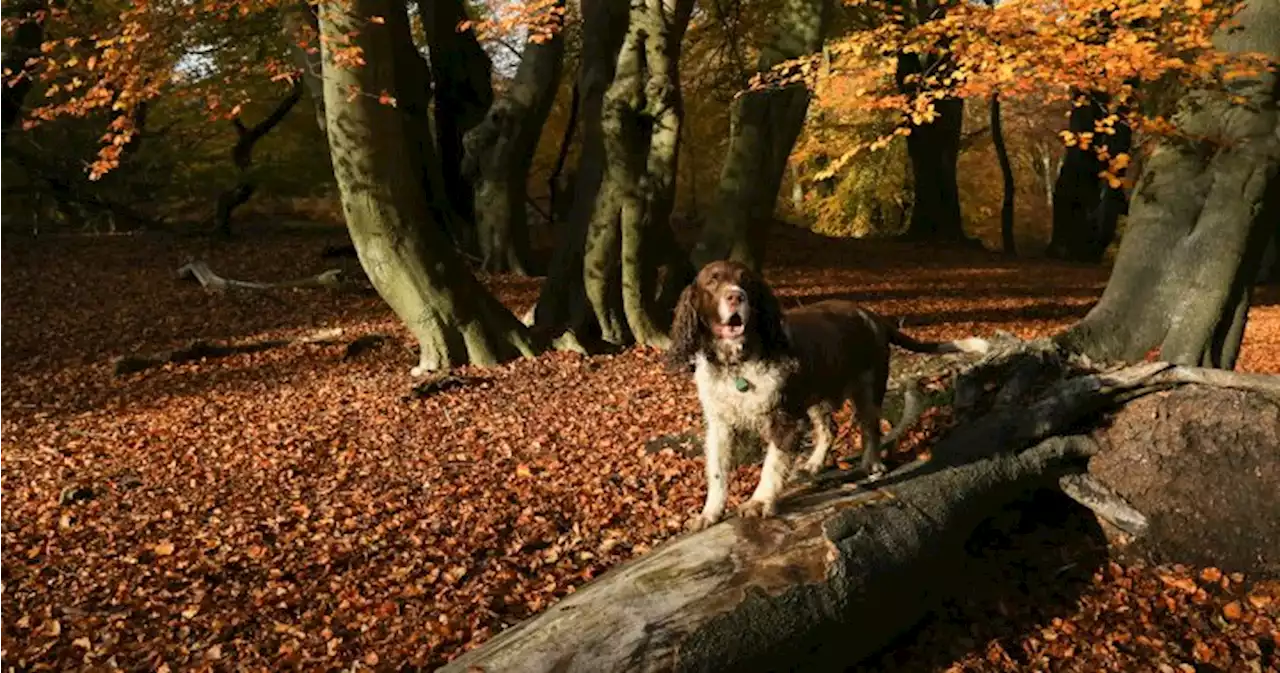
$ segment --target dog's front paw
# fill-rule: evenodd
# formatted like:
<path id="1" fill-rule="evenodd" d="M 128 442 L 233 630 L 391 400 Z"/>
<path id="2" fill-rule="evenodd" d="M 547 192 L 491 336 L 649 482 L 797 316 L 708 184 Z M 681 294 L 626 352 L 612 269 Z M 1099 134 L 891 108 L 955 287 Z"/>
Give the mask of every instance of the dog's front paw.
<path id="1" fill-rule="evenodd" d="M 686 530 L 690 532 L 698 532 L 707 528 L 715 524 L 717 519 L 704 514 L 701 514 L 690 519 L 686 526 Z"/>
<path id="2" fill-rule="evenodd" d="M 775 502 L 768 502 L 752 499 L 739 506 L 737 510 L 738 515 L 743 518 L 761 518 L 774 516 L 777 512 L 777 507 Z"/>

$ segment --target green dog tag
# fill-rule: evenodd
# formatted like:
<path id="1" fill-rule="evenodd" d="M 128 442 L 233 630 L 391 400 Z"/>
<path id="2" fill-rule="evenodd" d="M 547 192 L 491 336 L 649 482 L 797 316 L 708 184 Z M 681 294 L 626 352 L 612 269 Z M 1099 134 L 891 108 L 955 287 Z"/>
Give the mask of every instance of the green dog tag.
<path id="1" fill-rule="evenodd" d="M 739 376 L 734 378 L 734 384 L 736 388 L 739 392 L 746 392 L 749 390 L 750 386 L 749 382 L 744 378 Z"/>

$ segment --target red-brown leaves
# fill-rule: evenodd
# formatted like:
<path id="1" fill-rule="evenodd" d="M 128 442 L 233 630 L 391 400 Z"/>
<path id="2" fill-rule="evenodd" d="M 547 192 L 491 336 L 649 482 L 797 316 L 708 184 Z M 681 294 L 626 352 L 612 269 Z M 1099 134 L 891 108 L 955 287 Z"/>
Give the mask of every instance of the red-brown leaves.
<path id="1" fill-rule="evenodd" d="M 4 656 L 29 666 L 67 667 L 189 670 L 214 664 L 258 669 L 434 666 L 548 606 L 618 564 L 679 534 L 683 520 L 702 506 L 702 462 L 668 449 L 648 453 L 645 443 L 667 433 L 700 433 L 700 414 L 689 378 L 665 374 L 652 351 L 629 351 L 610 358 L 555 354 L 487 370 L 457 371 L 467 384 L 403 402 L 411 359 L 402 329 L 380 299 L 322 291 L 210 294 L 172 280 L 172 273 L 199 242 L 140 236 L 54 240 L 47 244 L 11 237 L 4 242 L 3 463 Z M 870 307 L 890 315 L 973 316 L 966 321 L 907 326 L 913 335 L 934 339 L 1007 329 L 1026 336 L 1050 333 L 1070 318 L 1035 312 L 1061 286 L 1079 290 L 1067 301 L 1083 312 L 1103 273 L 1071 267 L 932 255 L 926 260 L 908 247 L 793 241 L 777 252 L 785 266 L 768 270 L 786 305 L 826 294 L 859 293 Z M 1177 652 L 1168 665 L 1195 661 L 1181 633 L 1195 631 L 1210 662 L 1242 662 L 1249 638 L 1273 638 L 1277 606 L 1275 588 L 1244 591 L 1239 582 L 1207 569 L 1190 592 L 1118 566 L 1101 576 L 1076 616 L 1026 632 L 973 639 L 974 670 L 1002 670 L 1033 657 L 1091 657 L 1097 651 Z M 345 361 L 342 346 L 309 345 L 164 367 L 123 378 L 111 375 L 109 360 L 124 351 L 166 349 L 187 340 L 310 331 L 326 326 L 399 335 L 391 344 Z M 199 252 L 229 274 L 258 278 L 306 276 L 329 263 L 316 255 L 332 239 L 303 234 L 266 236 L 249 229 L 242 240 Z M 1264 306 L 1249 322 L 1243 366 L 1280 372 L 1274 357 L 1279 314 Z M 921 453 L 950 419 L 934 410 L 900 444 L 902 460 Z M 536 298 L 537 282 L 497 276 L 487 280 L 510 306 L 526 307 Z M 743 466 L 734 483 L 735 502 L 750 495 L 759 467 Z M 835 454 L 857 463 L 846 409 Z M 846 259 L 861 259 L 858 270 L 822 266 Z M 1170 581 L 1185 586 L 1191 571 L 1170 570 Z"/>

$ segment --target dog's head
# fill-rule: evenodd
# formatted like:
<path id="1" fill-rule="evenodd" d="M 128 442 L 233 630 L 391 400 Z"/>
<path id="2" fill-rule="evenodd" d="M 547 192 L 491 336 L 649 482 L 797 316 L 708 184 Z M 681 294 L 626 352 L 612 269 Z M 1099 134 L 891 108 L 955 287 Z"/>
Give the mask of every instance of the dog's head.
<path id="1" fill-rule="evenodd" d="M 672 364 L 683 367 L 700 351 L 721 362 L 741 361 L 752 356 L 769 356 L 787 346 L 780 304 L 761 275 L 741 263 L 730 261 L 716 261 L 708 264 L 700 271 L 692 284 L 685 288 L 677 304 L 672 331 L 672 346 L 668 354 Z"/>

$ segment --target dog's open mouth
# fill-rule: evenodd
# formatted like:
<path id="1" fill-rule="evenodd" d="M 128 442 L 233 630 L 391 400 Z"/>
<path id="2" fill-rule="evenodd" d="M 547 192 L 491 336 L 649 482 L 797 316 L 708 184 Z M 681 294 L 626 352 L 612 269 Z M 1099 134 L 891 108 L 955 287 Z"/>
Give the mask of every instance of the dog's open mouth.
<path id="1" fill-rule="evenodd" d="M 715 326 L 714 330 L 717 337 L 724 339 L 735 339 L 743 336 L 745 328 L 745 324 L 740 314 L 735 313 L 722 323 Z"/>

